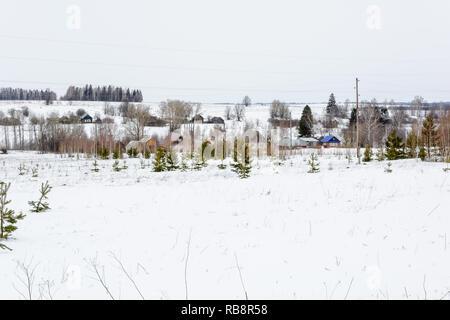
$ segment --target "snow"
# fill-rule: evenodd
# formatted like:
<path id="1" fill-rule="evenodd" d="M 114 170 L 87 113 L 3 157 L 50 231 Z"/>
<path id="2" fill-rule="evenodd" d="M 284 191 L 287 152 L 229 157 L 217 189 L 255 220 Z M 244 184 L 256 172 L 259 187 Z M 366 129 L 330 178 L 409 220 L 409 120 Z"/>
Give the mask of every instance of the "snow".
<path id="1" fill-rule="evenodd" d="M 241 180 L 229 169 L 219 170 L 216 161 L 210 161 L 209 166 L 201 171 L 153 173 L 149 167 L 142 169 L 140 159 L 127 159 L 128 170 L 113 172 L 111 160 L 98 160 L 100 172 L 92 173 L 93 159 L 20 152 L 0 156 L 0 180 L 13 183 L 8 197 L 12 200 L 10 207 L 27 215 L 8 244 L 14 251 L 0 251 L 0 299 L 19 299 L 26 295 L 20 263 L 35 268 L 33 299 L 50 299 L 49 288 L 53 299 L 109 299 L 108 295 L 98 280 L 93 268 L 95 264 L 115 299 L 141 299 L 140 295 L 121 268 L 118 259 L 135 282 L 145 299 L 185 299 L 185 279 L 187 283 L 189 299 L 243 299 L 244 295 L 236 263 L 237 259 L 249 299 L 441 299 L 450 289 L 450 250 L 447 235 L 449 229 L 450 185 L 443 164 L 406 160 L 392 162 L 392 173 L 383 172 L 387 162 L 374 162 L 356 166 L 353 149 L 353 161 L 349 163 L 343 148 L 319 151 L 320 173 L 309 175 L 307 161 L 310 150 L 302 150 L 279 167 L 270 159 L 254 160 L 250 179 Z M 50 211 L 38 214 L 29 212 L 28 201 L 37 199 L 40 184 L 48 180 L 53 189 L 49 195 Z M 38 165 L 39 178 L 32 178 L 31 170 L 21 177 L 18 173 L 20 163 L 29 169 Z"/>

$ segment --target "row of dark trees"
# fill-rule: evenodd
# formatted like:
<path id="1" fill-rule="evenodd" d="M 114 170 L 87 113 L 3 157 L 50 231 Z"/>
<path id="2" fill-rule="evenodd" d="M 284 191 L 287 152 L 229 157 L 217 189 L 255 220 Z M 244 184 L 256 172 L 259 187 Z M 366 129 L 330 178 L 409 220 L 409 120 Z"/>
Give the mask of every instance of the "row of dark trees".
<path id="1" fill-rule="evenodd" d="M 70 86 L 67 90 L 66 94 L 60 100 L 71 101 L 94 101 L 117 102 L 127 101 L 130 102 L 137 102 L 139 103 L 143 101 L 143 96 L 141 90 L 133 90 L 121 88 L 122 87 L 107 86 L 99 87 L 101 86 L 94 87 L 91 85 L 87 85 L 83 87 Z"/>
<path id="2" fill-rule="evenodd" d="M 87 85 L 83 87 L 70 86 L 67 90 L 65 95 L 60 99 L 66 101 L 94 101 L 117 102 L 121 102 L 126 101 L 139 103 L 143 101 L 143 93 L 139 90 L 133 90 L 112 86 L 94 87 L 91 85 Z M 48 89 L 46 90 L 30 90 L 19 88 L 0 88 L 0 100 L 15 100 L 26 101 L 31 100 L 42 101 L 46 101 L 47 105 L 51 104 L 54 101 L 58 99 L 56 93 Z"/>
<path id="3" fill-rule="evenodd" d="M 46 90 L 28 90 L 20 88 L 0 88 L 0 100 L 33 100 L 46 101 L 48 105 L 57 98 L 56 93 L 48 89 Z"/>

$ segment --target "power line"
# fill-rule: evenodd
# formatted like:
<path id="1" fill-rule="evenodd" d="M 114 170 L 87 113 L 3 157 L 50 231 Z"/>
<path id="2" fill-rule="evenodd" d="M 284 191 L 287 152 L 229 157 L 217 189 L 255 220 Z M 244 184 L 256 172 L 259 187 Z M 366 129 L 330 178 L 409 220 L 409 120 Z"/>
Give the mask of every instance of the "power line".
<path id="1" fill-rule="evenodd" d="M 144 68 L 153 69 L 162 69 L 179 70 L 194 71 L 225 72 L 254 73 L 280 74 L 283 75 L 300 75 L 305 73 L 301 71 L 284 71 L 262 70 L 241 69 L 223 68 L 192 67 L 156 65 L 129 64 L 115 63 L 111 63 L 88 61 L 49 58 L 31 57 L 0 56 L 0 59 L 4 59 L 24 61 L 36 61 L 46 63 L 78 64 L 87 65 L 95 65 L 107 67 L 132 68 L 136 68 L 140 69 Z M 367 77 L 380 77 L 393 76 L 393 74 L 363 73 L 361 74 Z M 412 73 L 407 74 L 397 74 L 394 76 L 408 77 L 423 77 L 424 74 Z M 349 78 L 353 75 L 349 74 L 348 75 L 340 74 L 326 74 L 326 77 L 336 77 Z M 447 74 L 444 70 L 441 72 Z M 446 92 L 449 90 L 440 90 Z"/>
<path id="2" fill-rule="evenodd" d="M 245 92 L 249 91 L 260 92 L 272 92 L 291 93 L 295 93 L 310 92 L 315 93 L 322 92 L 322 90 L 284 90 L 261 89 L 255 88 L 217 88 L 183 87 L 163 87 L 159 86 L 137 85 L 115 85 L 117 86 L 133 88 L 157 89 L 164 90 L 194 91 L 220 91 L 224 92 L 235 91 L 241 91 Z M 85 86 L 87 83 L 76 83 L 54 82 L 32 81 L 10 80 L 6 80 L 2 79 L 4 80 L 0 80 L 0 83 L 11 83 L 34 84 L 48 85 L 63 86 Z M 99 86 L 97 85 L 91 84 L 94 86 Z"/>
<path id="3" fill-rule="evenodd" d="M 60 43 L 62 44 L 91 46 L 121 48 L 128 49 L 133 48 L 167 52 L 167 51 L 184 53 L 207 54 L 234 55 L 238 55 L 255 57 L 256 56 L 281 58 L 284 59 L 288 58 L 297 59 L 310 59 L 315 61 L 320 60 L 327 60 L 331 61 L 342 60 L 355 60 L 355 56 L 345 57 L 338 57 L 334 55 L 330 57 L 305 56 L 295 55 L 288 55 L 263 52 L 259 51 L 255 52 L 232 51 L 218 50 L 192 49 L 170 47 L 154 47 L 149 45 L 116 43 L 99 42 L 79 41 L 47 38 L 18 35 L 10 35 L 0 34 L 0 38 L 15 40 L 28 40 L 40 42 Z M 393 57 L 363 57 L 361 56 L 357 59 L 366 60 L 379 60 L 377 61 L 385 60 L 392 61 L 396 59 L 402 62 L 423 62 L 423 59 L 414 59 L 403 56 Z M 430 60 L 449 60 L 446 56 L 444 57 L 426 57 Z"/>

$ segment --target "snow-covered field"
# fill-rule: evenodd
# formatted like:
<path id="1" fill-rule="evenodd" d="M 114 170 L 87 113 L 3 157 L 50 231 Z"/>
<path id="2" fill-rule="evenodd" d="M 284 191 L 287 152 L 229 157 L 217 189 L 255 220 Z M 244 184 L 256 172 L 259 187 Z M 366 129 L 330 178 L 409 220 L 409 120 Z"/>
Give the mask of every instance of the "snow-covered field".
<path id="1" fill-rule="evenodd" d="M 126 159 L 129 169 L 114 173 L 111 161 L 99 161 L 100 172 L 91 172 L 93 160 L 15 152 L 0 156 L 0 180 L 13 183 L 8 197 L 12 200 L 10 207 L 27 215 L 8 244 L 14 251 L 0 251 L 0 300 L 28 297 L 23 265 L 33 272 L 32 299 L 106 299 L 110 298 L 95 272 L 95 267 L 114 299 L 177 299 L 245 299 L 243 285 L 251 299 L 441 299 L 450 289 L 450 215 L 450 183 L 443 164 L 406 160 L 392 162 L 393 173 L 385 173 L 386 162 L 375 162 L 359 166 L 345 158 L 344 150 L 326 150 L 319 158 L 321 173 L 309 174 L 306 162 L 308 151 L 287 160 L 283 166 L 277 166 L 269 160 L 254 160 L 251 178 L 242 181 L 228 169 L 220 171 L 213 160 L 203 171 L 153 173 L 150 168 L 141 168 L 140 159 Z M 28 200 L 37 200 L 40 183 L 48 180 L 53 187 L 49 197 L 50 211 L 38 214 L 29 212 Z M 21 163 L 29 169 L 38 165 L 38 178 L 32 178 L 31 170 L 20 177 L 18 168 Z"/>

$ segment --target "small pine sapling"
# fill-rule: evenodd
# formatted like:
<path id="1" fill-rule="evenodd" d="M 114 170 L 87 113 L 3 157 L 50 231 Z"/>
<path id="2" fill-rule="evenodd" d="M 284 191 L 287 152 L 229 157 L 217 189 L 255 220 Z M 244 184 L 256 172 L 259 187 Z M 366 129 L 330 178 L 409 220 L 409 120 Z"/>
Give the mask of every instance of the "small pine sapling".
<path id="1" fill-rule="evenodd" d="M 363 162 L 368 162 L 372 161 L 373 153 L 369 144 L 368 144 L 365 149 L 364 155 Z"/>
<path id="2" fill-rule="evenodd" d="M 167 171 L 174 171 L 178 169 L 179 169 L 178 162 L 178 157 L 176 153 L 172 152 L 168 152 L 166 155 Z"/>
<path id="3" fill-rule="evenodd" d="M 309 160 L 308 159 L 308 164 L 310 167 L 310 171 L 309 169 L 308 173 L 316 173 L 320 172 L 320 168 L 319 167 L 320 163 L 318 161 L 318 156 L 314 153 L 312 153 Z"/>
<path id="4" fill-rule="evenodd" d="M 110 153 L 110 151 L 105 147 L 101 147 L 100 149 L 99 147 L 97 154 L 101 159 L 105 160 L 109 159 Z"/>
<path id="5" fill-rule="evenodd" d="M 182 154 L 181 160 L 180 169 L 182 172 L 186 172 L 189 168 L 187 161 L 187 156 L 184 154 Z"/>
<path id="6" fill-rule="evenodd" d="M 194 155 L 194 160 L 192 164 L 192 170 L 199 171 L 203 168 L 207 166 L 206 162 L 202 159 L 203 157 L 197 151 Z"/>
<path id="7" fill-rule="evenodd" d="M 21 213 L 16 215 L 14 210 L 6 208 L 6 206 L 11 203 L 11 200 L 7 200 L 7 194 L 11 185 L 10 183 L 7 184 L 3 182 L 0 182 L 0 245 L 0 249 L 6 249 L 11 251 L 12 249 L 5 245 L 1 243 L 1 241 L 7 240 L 16 229 L 18 228 L 14 225 L 19 221 L 17 220 L 21 220 L 26 216 Z"/>
<path id="8" fill-rule="evenodd" d="M 232 172 L 236 172 L 240 179 L 245 179 L 250 177 L 250 173 L 252 168 L 250 158 L 248 145 L 246 145 L 245 144 L 243 161 L 239 161 L 236 157 L 238 156 L 234 157 L 234 162 L 231 164 L 232 168 Z"/>
<path id="9" fill-rule="evenodd" d="M 227 164 L 226 166 L 223 162 L 223 159 L 221 163 L 221 164 L 218 165 L 218 168 L 221 170 L 223 170 L 227 168 Z"/>
<path id="10" fill-rule="evenodd" d="M 146 149 L 144 153 L 144 158 L 146 159 L 150 159 L 151 155 L 151 153 L 149 149 Z"/>
<path id="11" fill-rule="evenodd" d="M 26 168 L 24 164 L 20 164 L 19 168 L 18 166 L 19 174 L 21 176 L 25 175 L 26 171 Z"/>
<path id="12" fill-rule="evenodd" d="M 133 148 L 132 151 L 132 156 L 133 158 L 137 158 L 139 154 L 139 151 L 135 148 Z"/>
<path id="13" fill-rule="evenodd" d="M 126 161 L 124 159 L 123 164 L 123 165 L 121 169 L 122 170 L 127 170 L 128 168 Z"/>
<path id="14" fill-rule="evenodd" d="M 98 164 L 96 160 L 95 160 L 93 164 L 93 166 L 94 168 L 90 170 L 94 172 L 98 172 L 101 170 L 98 168 Z"/>
<path id="15" fill-rule="evenodd" d="M 117 159 L 113 164 L 112 166 L 114 171 L 116 172 L 120 172 L 122 169 L 123 168 L 119 167 L 119 162 Z"/>
<path id="16" fill-rule="evenodd" d="M 41 193 L 40 199 L 36 202 L 37 201 L 30 201 L 29 204 L 32 207 L 31 212 L 33 212 L 37 213 L 46 211 L 50 209 L 49 205 L 46 201 L 45 203 L 44 200 L 48 199 L 48 195 L 52 188 L 47 181 L 44 185 L 44 183 L 41 184 L 40 194 Z"/>
<path id="17" fill-rule="evenodd" d="M 133 152 L 132 148 L 131 148 L 126 151 L 126 152 L 129 158 L 132 158 Z"/>
<path id="18" fill-rule="evenodd" d="M 420 147 L 419 151 L 418 156 L 422 161 L 425 161 L 426 159 L 427 154 L 426 153 L 425 146 L 422 144 Z"/>
<path id="19" fill-rule="evenodd" d="M 32 171 L 32 176 L 33 178 L 37 178 L 38 176 L 38 167 L 33 168 L 31 169 Z"/>
<path id="20" fill-rule="evenodd" d="M 377 161 L 379 161 L 380 162 L 385 160 L 385 156 L 384 151 L 382 147 L 380 147 L 377 152 L 376 157 Z"/>
<path id="21" fill-rule="evenodd" d="M 120 149 L 115 149 L 113 152 L 113 159 L 118 160 L 118 159 L 122 159 L 123 157 L 123 153 L 122 149 L 118 148 Z"/>
<path id="22" fill-rule="evenodd" d="M 392 173 L 392 164 L 393 163 L 389 162 L 388 161 L 387 166 L 385 169 L 385 172 L 388 173 Z"/>

